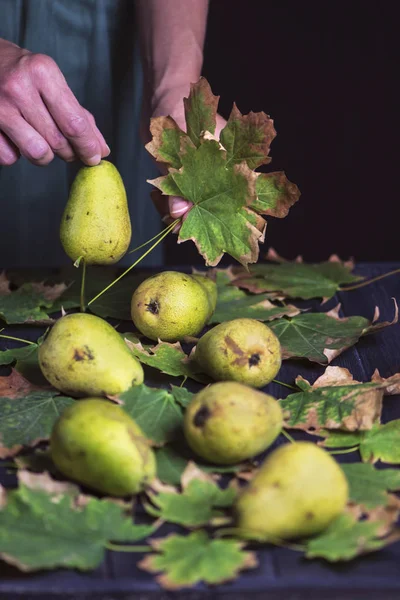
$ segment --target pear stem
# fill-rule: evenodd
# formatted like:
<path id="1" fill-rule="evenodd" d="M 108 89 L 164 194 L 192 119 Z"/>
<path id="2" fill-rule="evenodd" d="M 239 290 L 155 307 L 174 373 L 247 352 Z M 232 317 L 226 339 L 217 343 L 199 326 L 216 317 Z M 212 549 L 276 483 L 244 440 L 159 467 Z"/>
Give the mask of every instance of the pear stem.
<path id="1" fill-rule="evenodd" d="M 119 281 L 148 255 L 173 229 L 179 221 L 177 218 L 163 233 L 153 245 L 140 257 L 119 276 L 98 294 L 88 302 L 87 306 L 89 306 Z"/>
<path id="2" fill-rule="evenodd" d="M 0 338 L 3 338 L 25 343 L 31 345 L 35 345 L 36 343 L 25 339 L 7 335 L 3 334 L 0 334 Z M 0 332 L 4 331 L 4 328 L 0 330 Z"/>
<path id="3" fill-rule="evenodd" d="M 161 231 L 151 238 L 142 244 L 135 248 L 129 251 L 128 254 L 129 254 L 133 253 L 149 244 L 153 241 L 157 239 L 162 236 L 165 230 L 161 230 Z"/>
<path id="4" fill-rule="evenodd" d="M 153 549 L 149 546 L 135 546 L 112 544 L 114 543 L 109 542 L 104 546 L 109 550 L 121 552 L 151 552 L 152 550 Z"/>
<path id="5" fill-rule="evenodd" d="M 328 450 L 329 454 L 334 455 L 346 454 L 351 453 L 359 449 L 359 446 L 355 446 L 347 449 L 337 450 L 331 450 L 333 451 Z"/>
<path id="6" fill-rule="evenodd" d="M 272 382 L 276 383 L 283 386 L 295 391 L 297 391 L 299 390 L 295 387 L 291 385 L 280 381 L 276 379 L 273 379 Z"/>
<path id="7" fill-rule="evenodd" d="M 80 309 L 83 314 L 85 311 L 85 290 L 86 270 L 86 262 L 83 258 L 82 261 L 82 278 L 81 282 L 80 301 Z"/>
<path id="8" fill-rule="evenodd" d="M 357 284 L 351 286 L 345 287 L 339 287 L 339 291 L 350 291 L 361 288 L 377 281 L 395 274 L 400 273 L 400 269 L 395 269 L 384 274 L 380 275 L 368 280 L 365 280 Z"/>
<path id="9" fill-rule="evenodd" d="M 295 443 L 295 439 L 286 431 L 282 428 L 281 432 L 284 436 L 285 437 L 290 441 L 288 442 Z"/>

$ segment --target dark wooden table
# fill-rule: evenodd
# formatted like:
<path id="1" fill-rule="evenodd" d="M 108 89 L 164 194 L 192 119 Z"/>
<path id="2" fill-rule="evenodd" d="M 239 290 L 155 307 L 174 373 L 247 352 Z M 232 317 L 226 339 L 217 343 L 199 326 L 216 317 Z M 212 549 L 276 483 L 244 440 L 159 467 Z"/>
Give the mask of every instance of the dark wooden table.
<path id="1" fill-rule="evenodd" d="M 59 570 L 26 575 L 0 562 L 0 600 L 47 600 L 51 598 L 74 600 L 96 599 L 101 600 L 162 600 L 173 597 L 194 600 L 217 598 L 223 600 L 251 599 L 280 600 L 400 600 L 400 542 L 383 550 L 346 563 L 334 565 L 319 560 L 305 561 L 299 553 L 282 548 L 266 547 L 258 552 L 259 568 L 243 573 L 235 582 L 214 588 L 200 585 L 192 590 L 172 593 L 161 590 L 150 575 L 135 567 L 139 555 L 109 552 L 102 567 L 92 572 L 83 574 L 75 571 Z M 357 380 L 368 381 L 376 367 L 384 378 L 400 371 L 400 325 L 395 325 L 376 334 L 361 339 L 359 343 L 336 359 L 332 364 L 348 368 Z M 359 315 L 372 318 L 375 306 L 379 306 L 382 320 L 392 320 L 394 312 L 393 297 L 400 301 L 400 275 L 394 276 L 360 290 L 339 294 L 322 308 L 326 310 L 341 302 L 343 316 Z M 324 368 L 307 362 L 285 361 L 279 376 L 281 380 L 291 382 L 300 373 L 312 382 L 323 372 Z M 373 264 L 358 264 L 356 272 L 364 276 L 372 277 L 400 266 L 396 264 Z M 393 396 L 385 399 L 383 421 L 400 418 L 400 397 Z M 272 383 L 267 390 L 277 397 L 286 396 L 285 389 Z M 18 335 L 35 339 L 38 331 L 18 328 Z M 0 468 L 0 483 L 12 485 L 12 477 Z M 343 455 L 340 460 L 354 462 L 354 455 Z M 4 340 L 0 340 L 1 349 L 5 347 Z M 13 327 L 6 329 L 12 335 Z"/>

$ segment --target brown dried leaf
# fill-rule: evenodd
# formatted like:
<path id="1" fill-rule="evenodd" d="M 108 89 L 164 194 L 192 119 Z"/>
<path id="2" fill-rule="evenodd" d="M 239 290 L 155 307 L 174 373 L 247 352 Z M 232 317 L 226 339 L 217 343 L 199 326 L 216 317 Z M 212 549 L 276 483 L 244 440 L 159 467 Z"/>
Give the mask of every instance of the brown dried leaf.
<path id="1" fill-rule="evenodd" d="M 54 480 L 48 472 L 40 473 L 34 473 L 27 470 L 23 469 L 18 471 L 17 475 L 19 483 L 33 490 L 40 490 L 52 495 L 60 495 L 69 494 L 78 495 L 79 493 L 79 487 L 69 482 L 65 482 Z"/>
<path id="2" fill-rule="evenodd" d="M 12 399 L 24 397 L 33 391 L 51 389 L 51 386 L 44 388 L 34 385 L 22 376 L 19 372 L 12 368 L 11 374 L 7 376 L 0 376 L 0 398 L 3 397 Z"/>
<path id="3" fill-rule="evenodd" d="M 189 461 L 186 467 L 181 476 L 181 484 L 183 491 L 187 488 L 191 481 L 195 480 L 199 480 L 204 482 L 213 483 L 219 478 L 219 476 L 208 473 L 202 470 L 193 462 Z"/>
<path id="4" fill-rule="evenodd" d="M 400 394 L 400 374 L 397 373 L 387 378 L 383 378 L 380 374 L 378 369 L 375 370 L 372 376 L 372 382 L 382 383 L 386 386 L 384 391 L 384 395 L 395 395 Z"/>
<path id="5" fill-rule="evenodd" d="M 68 288 L 68 287 L 65 283 L 61 283 L 53 285 L 47 285 L 43 282 L 38 283 L 34 281 L 31 285 L 34 292 L 42 294 L 45 299 L 49 301 L 54 301 L 58 299 Z"/>

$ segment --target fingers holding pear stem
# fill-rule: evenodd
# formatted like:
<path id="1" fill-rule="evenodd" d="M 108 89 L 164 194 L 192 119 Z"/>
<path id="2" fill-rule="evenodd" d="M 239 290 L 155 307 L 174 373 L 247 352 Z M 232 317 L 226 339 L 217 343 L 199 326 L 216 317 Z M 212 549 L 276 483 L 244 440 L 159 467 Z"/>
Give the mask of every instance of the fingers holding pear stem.
<path id="1" fill-rule="evenodd" d="M 88 302 L 87 306 L 89 306 L 94 302 L 119 281 L 130 271 L 142 261 L 162 240 L 172 231 L 179 221 L 177 218 L 170 226 L 165 229 L 163 233 L 147 251 L 142 255 L 130 266 L 118 277 L 105 288 L 98 294 Z"/>

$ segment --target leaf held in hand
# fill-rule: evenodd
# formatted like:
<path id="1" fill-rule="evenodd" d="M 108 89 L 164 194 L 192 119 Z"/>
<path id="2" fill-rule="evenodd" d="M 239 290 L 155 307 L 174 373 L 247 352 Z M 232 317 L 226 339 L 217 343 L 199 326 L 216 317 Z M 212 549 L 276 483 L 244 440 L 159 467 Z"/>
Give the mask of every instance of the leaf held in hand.
<path id="1" fill-rule="evenodd" d="M 227 154 L 227 160 L 228 164 L 232 162 L 238 164 L 245 160 L 250 169 L 254 169 L 262 165 L 271 162 L 271 158 L 268 156 L 271 142 L 276 135 L 272 119 L 263 112 L 256 113 L 252 112 L 246 115 L 242 115 L 234 102 L 232 110 L 226 125 L 221 132 L 220 140 Z"/>

